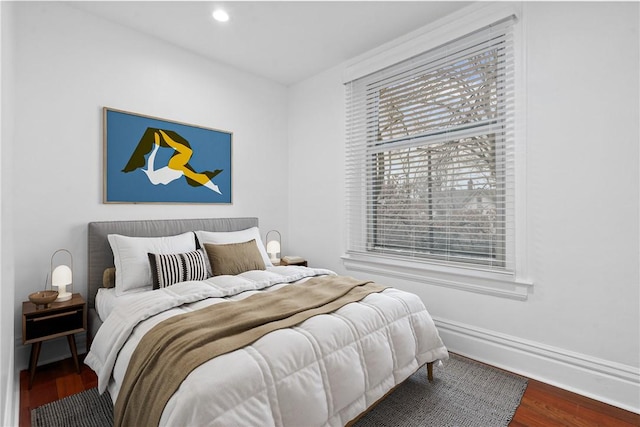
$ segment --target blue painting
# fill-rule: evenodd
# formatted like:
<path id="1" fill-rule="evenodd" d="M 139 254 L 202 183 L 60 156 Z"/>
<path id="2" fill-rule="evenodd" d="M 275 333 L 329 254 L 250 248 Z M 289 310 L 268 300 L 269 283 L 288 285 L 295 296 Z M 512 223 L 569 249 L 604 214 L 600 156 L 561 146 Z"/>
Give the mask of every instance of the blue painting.
<path id="1" fill-rule="evenodd" d="M 104 107 L 105 168 L 105 203 L 231 203 L 231 151 L 232 133 L 111 109 Z"/>

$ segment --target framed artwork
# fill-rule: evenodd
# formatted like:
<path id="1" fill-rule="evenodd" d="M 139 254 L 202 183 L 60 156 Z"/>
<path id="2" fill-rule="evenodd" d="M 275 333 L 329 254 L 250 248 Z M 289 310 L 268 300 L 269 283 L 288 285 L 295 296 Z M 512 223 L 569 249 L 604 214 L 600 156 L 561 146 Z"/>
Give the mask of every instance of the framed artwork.
<path id="1" fill-rule="evenodd" d="M 105 172 L 104 203 L 206 203 L 231 204 L 231 151 L 232 133 L 103 107 L 104 131 L 104 168 Z"/>

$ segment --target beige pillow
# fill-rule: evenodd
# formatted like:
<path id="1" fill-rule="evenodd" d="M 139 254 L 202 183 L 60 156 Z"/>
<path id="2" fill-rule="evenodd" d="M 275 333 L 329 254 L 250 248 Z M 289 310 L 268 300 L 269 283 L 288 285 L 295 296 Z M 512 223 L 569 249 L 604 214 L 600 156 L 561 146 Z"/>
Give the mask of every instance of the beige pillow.
<path id="1" fill-rule="evenodd" d="M 225 275 L 234 275 L 253 270 L 265 270 L 266 268 L 255 239 L 244 243 L 216 244 L 205 243 L 204 247 L 209 259 L 212 269 L 212 276 Z"/>

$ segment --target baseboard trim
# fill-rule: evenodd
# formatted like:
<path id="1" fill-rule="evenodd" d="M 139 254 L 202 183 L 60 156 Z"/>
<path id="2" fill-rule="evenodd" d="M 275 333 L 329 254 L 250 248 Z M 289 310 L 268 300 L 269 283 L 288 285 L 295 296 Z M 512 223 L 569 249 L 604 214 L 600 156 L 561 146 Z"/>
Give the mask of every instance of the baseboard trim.
<path id="1" fill-rule="evenodd" d="M 13 420 L 8 425 L 16 425 L 19 423 L 20 403 L 20 376 L 18 372 L 16 372 L 13 377 L 13 384 L 14 388 L 13 403 L 12 401 L 13 407 Z"/>
<path id="2" fill-rule="evenodd" d="M 605 360 L 536 342 L 449 320 L 434 317 L 434 321 L 446 346 L 451 351 L 536 380 L 624 409 L 636 413 L 640 414 L 640 368 Z"/>
<path id="3" fill-rule="evenodd" d="M 7 426 L 17 425 L 19 417 L 19 401 L 20 395 L 19 390 L 19 375 L 16 374 L 19 372 L 14 369 L 9 369 L 7 373 L 7 377 L 5 393 L 4 392 L 5 400 L 1 403 L 4 405 L 1 413 L 3 414 L 2 425 Z M 14 365 L 13 360 L 9 360 L 9 366 L 13 367 Z"/>

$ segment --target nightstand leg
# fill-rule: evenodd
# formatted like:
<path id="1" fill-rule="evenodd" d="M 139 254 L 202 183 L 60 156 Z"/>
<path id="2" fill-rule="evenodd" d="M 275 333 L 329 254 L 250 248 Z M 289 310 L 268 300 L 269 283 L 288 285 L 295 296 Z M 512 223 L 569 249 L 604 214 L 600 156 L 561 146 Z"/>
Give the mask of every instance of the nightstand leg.
<path id="1" fill-rule="evenodd" d="M 81 373 L 80 367 L 78 359 L 76 344 L 74 334 L 72 334 L 67 336 L 67 338 L 69 345 L 73 358 L 78 375 L 79 374 Z"/>
<path id="2" fill-rule="evenodd" d="M 29 380 L 29 384 L 28 388 L 31 389 L 36 369 L 42 342 L 36 342 L 32 344 L 30 359 L 30 365 Z"/>

